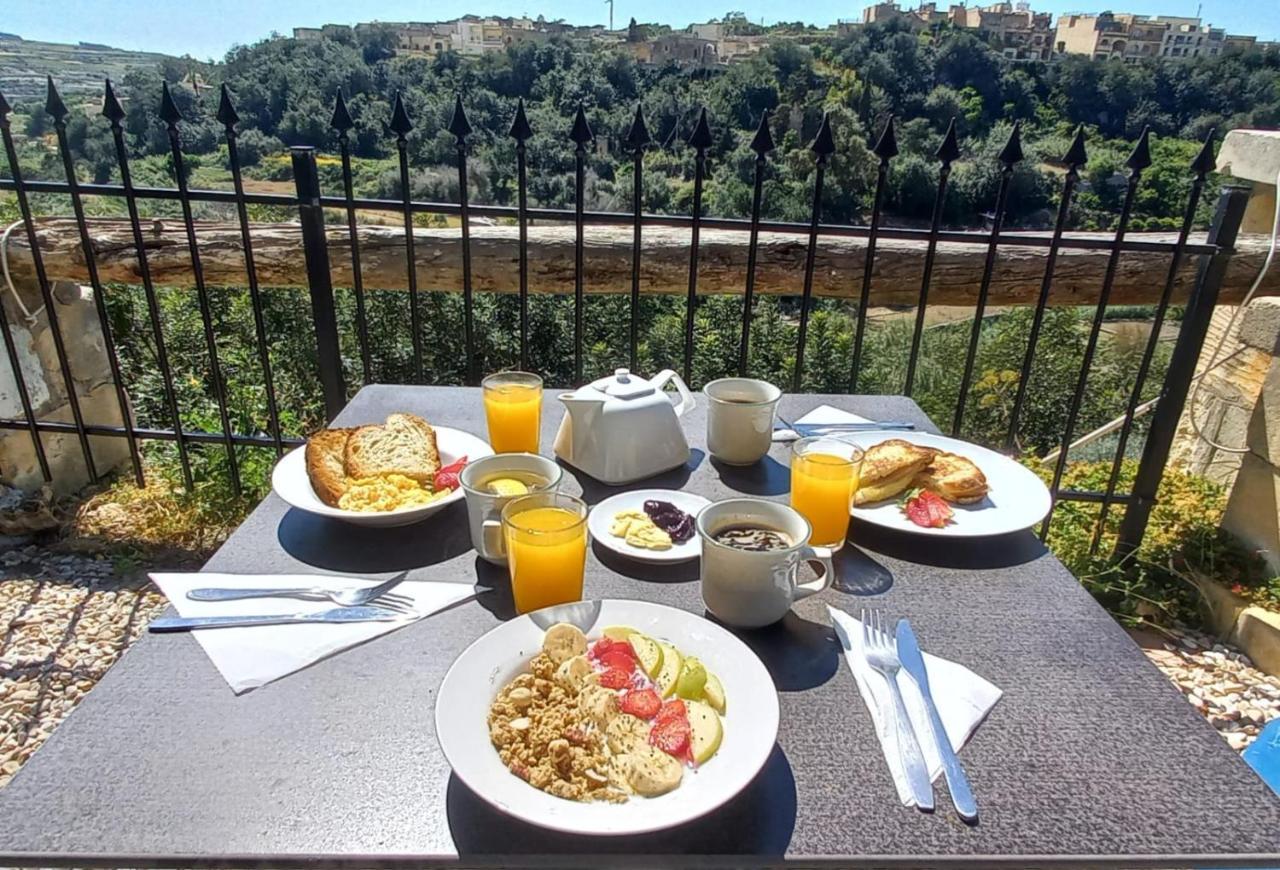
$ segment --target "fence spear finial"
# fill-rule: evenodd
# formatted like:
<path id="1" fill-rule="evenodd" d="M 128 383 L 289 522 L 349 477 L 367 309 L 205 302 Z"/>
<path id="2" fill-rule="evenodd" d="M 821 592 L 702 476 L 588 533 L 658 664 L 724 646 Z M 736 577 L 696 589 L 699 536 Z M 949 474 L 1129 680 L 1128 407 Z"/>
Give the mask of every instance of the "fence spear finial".
<path id="1" fill-rule="evenodd" d="M 1150 166 L 1152 162 L 1149 141 L 1149 127 L 1145 126 L 1132 152 L 1126 161 L 1126 165 L 1134 172 L 1140 172 Z"/>
<path id="2" fill-rule="evenodd" d="M 1006 143 L 998 157 L 999 162 L 1009 169 L 1024 159 L 1024 153 L 1021 145 L 1020 132 L 1020 122 L 1015 122 Z"/>
<path id="3" fill-rule="evenodd" d="M 935 153 L 935 157 L 948 166 L 961 155 L 958 143 L 958 138 L 956 130 L 956 118 L 952 117 L 943 140 Z"/>
<path id="4" fill-rule="evenodd" d="M 1078 125 L 1071 144 L 1067 152 L 1061 160 L 1069 167 L 1077 168 L 1084 165 L 1087 161 L 1086 141 L 1083 125 Z"/>
<path id="5" fill-rule="evenodd" d="M 579 102 L 573 124 L 569 134 L 570 139 L 578 145 L 583 146 L 594 138 L 593 134 L 588 123 L 583 105 Z"/>
<path id="6" fill-rule="evenodd" d="M 473 129 L 467 118 L 460 95 L 456 95 L 453 113 L 447 130 L 458 139 L 462 140 L 471 133 Z"/>
<path id="7" fill-rule="evenodd" d="M 52 76 L 47 76 L 47 94 L 45 108 L 46 112 L 54 118 L 56 122 L 61 122 L 69 112 L 58 91 L 54 83 Z"/>
<path id="8" fill-rule="evenodd" d="M 820 126 L 810 148 L 820 159 L 824 159 L 834 153 L 835 147 L 833 135 L 831 130 L 829 114 L 824 113 Z"/>
<path id="9" fill-rule="evenodd" d="M 1214 141 L 1216 134 L 1216 128 L 1211 128 L 1204 140 L 1202 147 L 1191 165 L 1191 169 L 1199 176 L 1203 177 L 1216 168 L 1216 159 L 1214 153 Z"/>
<path id="10" fill-rule="evenodd" d="M 183 117 L 173 98 L 168 81 L 162 82 L 162 95 L 160 111 L 160 117 L 168 126 L 175 126 Z"/>
<path id="11" fill-rule="evenodd" d="M 122 121 L 125 116 L 125 112 L 115 92 L 109 77 L 105 82 L 103 105 L 101 112 L 113 125 Z"/>
<path id="12" fill-rule="evenodd" d="M 890 114 L 879 137 L 872 150 L 880 159 L 884 164 L 899 153 L 896 137 L 894 119 Z"/>
<path id="13" fill-rule="evenodd" d="M 340 133 L 344 133 L 355 126 L 346 104 L 342 91 L 339 88 L 336 93 L 334 108 L 330 122 L 330 126 L 335 129 Z"/>
<path id="14" fill-rule="evenodd" d="M 400 138 L 404 139 L 413 128 L 411 121 L 404 106 L 401 92 L 397 92 L 394 101 L 392 115 L 388 128 Z"/>
<path id="15" fill-rule="evenodd" d="M 631 125 L 626 135 L 626 141 L 633 151 L 639 151 L 644 149 L 651 143 L 652 139 L 643 115 L 642 106 L 637 104 Z"/>
<path id="16" fill-rule="evenodd" d="M 516 112 L 509 131 L 509 136 L 517 140 L 518 143 L 523 143 L 533 136 L 533 132 L 527 118 L 522 98 L 518 100 Z"/>
<path id="17" fill-rule="evenodd" d="M 228 84 L 224 82 L 221 86 L 219 104 L 216 116 L 217 120 L 226 127 L 232 127 L 238 122 L 239 118 L 232 101 L 230 90 Z"/>
<path id="18" fill-rule="evenodd" d="M 706 107 L 702 106 L 695 127 L 686 143 L 698 150 L 702 151 L 711 146 L 714 141 L 708 124 Z"/>
<path id="19" fill-rule="evenodd" d="M 772 137 L 769 123 L 770 117 L 768 109 L 765 109 L 755 133 L 749 145 L 750 149 L 756 152 L 758 158 L 763 158 L 765 154 L 774 150 L 776 146 Z"/>

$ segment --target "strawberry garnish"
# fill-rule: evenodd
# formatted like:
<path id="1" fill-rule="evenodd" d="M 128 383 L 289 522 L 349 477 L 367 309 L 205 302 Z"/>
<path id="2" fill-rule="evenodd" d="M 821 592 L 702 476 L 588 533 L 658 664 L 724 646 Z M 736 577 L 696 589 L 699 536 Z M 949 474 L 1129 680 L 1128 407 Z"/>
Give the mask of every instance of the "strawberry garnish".
<path id="1" fill-rule="evenodd" d="M 459 473 L 467 463 L 467 457 L 463 456 L 453 463 L 438 470 L 433 478 L 433 484 L 436 491 L 456 489 L 459 485 Z"/>
<path id="2" fill-rule="evenodd" d="M 900 507 L 909 519 L 916 525 L 927 528 L 943 528 L 952 521 L 953 511 L 949 504 L 934 492 L 921 489 L 915 489 L 908 492 L 900 503 Z"/>
<path id="3" fill-rule="evenodd" d="M 623 697 L 620 704 L 622 712 L 630 714 L 644 720 L 648 720 L 658 713 L 662 706 L 662 700 L 653 689 L 643 689 L 627 692 Z"/>

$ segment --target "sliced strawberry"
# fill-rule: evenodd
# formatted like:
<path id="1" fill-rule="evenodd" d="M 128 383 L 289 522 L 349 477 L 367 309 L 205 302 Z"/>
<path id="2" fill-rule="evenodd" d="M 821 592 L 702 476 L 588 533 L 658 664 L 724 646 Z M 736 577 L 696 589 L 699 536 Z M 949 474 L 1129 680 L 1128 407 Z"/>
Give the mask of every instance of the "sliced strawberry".
<path id="1" fill-rule="evenodd" d="M 687 722 L 687 711 L 683 700 L 677 699 L 665 702 L 660 711 L 656 714 L 655 721 L 662 722 L 672 718 L 685 719 Z"/>
<path id="2" fill-rule="evenodd" d="M 620 706 L 622 711 L 644 720 L 648 720 L 658 713 L 662 706 L 662 700 L 655 691 L 651 689 L 629 691 L 623 696 Z"/>
<path id="3" fill-rule="evenodd" d="M 453 463 L 438 470 L 433 478 L 434 489 L 438 491 L 446 489 L 451 490 L 456 489 L 459 485 L 459 474 L 467 462 L 467 457 L 463 456 Z"/>
<path id="4" fill-rule="evenodd" d="M 602 656 L 610 652 L 617 646 L 617 642 L 608 637 L 602 637 L 591 646 L 588 654 L 589 658 L 596 660 L 600 660 Z"/>
<path id="5" fill-rule="evenodd" d="M 599 675 L 599 684 L 607 688 L 614 689 L 622 689 L 628 687 L 631 682 L 630 672 L 619 668 L 609 668 Z"/>
<path id="6" fill-rule="evenodd" d="M 631 656 L 615 646 L 615 648 L 598 657 L 598 661 L 608 669 L 617 669 L 623 671 L 629 675 L 636 669 L 636 660 Z"/>
<path id="7" fill-rule="evenodd" d="M 691 734 L 689 723 L 684 718 L 671 718 L 655 724 L 651 730 L 649 740 L 650 744 L 670 755 L 683 759 L 689 750 Z"/>

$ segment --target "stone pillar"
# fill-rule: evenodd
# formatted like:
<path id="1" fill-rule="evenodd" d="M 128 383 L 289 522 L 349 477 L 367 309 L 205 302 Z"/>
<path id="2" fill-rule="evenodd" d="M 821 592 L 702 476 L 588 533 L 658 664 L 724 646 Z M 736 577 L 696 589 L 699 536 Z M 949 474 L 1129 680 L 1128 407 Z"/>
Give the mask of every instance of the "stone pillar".
<path id="1" fill-rule="evenodd" d="M 122 420 L 91 288 L 68 282 L 55 282 L 52 290 L 83 418 L 86 423 L 119 426 Z M 19 282 L 15 284 L 23 305 L 35 316 L 29 319 L 2 283 L 0 289 L 29 396 L 38 419 L 71 423 L 73 419 L 48 320 L 42 312 L 42 299 L 37 289 Z M 25 430 L 0 430 L 0 481 L 33 491 L 44 484 L 29 433 Z M 41 433 L 53 476 L 53 488 L 56 494 L 74 493 L 88 483 L 88 474 L 77 435 Z M 124 438 L 97 436 L 89 439 L 98 473 L 103 474 L 129 462 L 128 446 Z M 0 353 L 0 416 L 22 420 L 23 412 L 7 354 Z"/>

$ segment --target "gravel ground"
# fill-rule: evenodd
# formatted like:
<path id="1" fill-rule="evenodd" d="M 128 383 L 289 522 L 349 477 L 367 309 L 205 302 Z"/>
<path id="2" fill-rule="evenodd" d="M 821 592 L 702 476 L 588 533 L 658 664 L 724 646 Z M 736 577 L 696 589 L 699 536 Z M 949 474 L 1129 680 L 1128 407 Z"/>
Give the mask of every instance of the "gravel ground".
<path id="1" fill-rule="evenodd" d="M 139 570 L 120 577 L 110 561 L 38 546 L 21 541 L 0 539 L 0 788 L 4 785 L 165 605 L 164 598 Z M 1178 631 L 1165 636 L 1148 633 L 1134 635 L 1147 654 L 1235 750 L 1243 750 L 1267 721 L 1280 715 L 1280 679 L 1258 671 L 1243 653 L 1196 632 Z"/>

